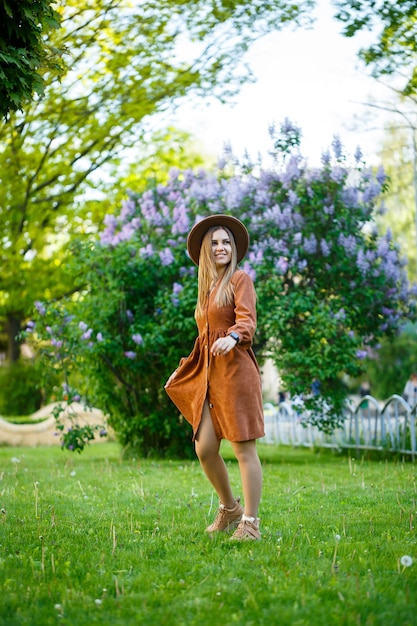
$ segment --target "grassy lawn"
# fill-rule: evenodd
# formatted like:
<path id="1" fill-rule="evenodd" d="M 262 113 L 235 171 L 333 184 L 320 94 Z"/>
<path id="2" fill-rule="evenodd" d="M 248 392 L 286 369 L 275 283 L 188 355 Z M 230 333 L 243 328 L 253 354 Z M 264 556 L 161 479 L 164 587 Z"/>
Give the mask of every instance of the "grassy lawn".
<path id="1" fill-rule="evenodd" d="M 373 461 L 310 451 L 264 445 L 259 447 L 264 468 L 264 494 L 260 513 L 263 538 L 261 542 L 231 543 L 227 535 L 208 537 L 203 530 L 214 516 L 218 504 L 197 462 L 120 459 L 120 449 L 115 443 L 92 446 L 79 456 L 55 448 L 0 448 L 0 624 L 6 626 L 89 625 L 191 625 L 208 626 L 221 624 L 298 626 L 345 625 L 415 626 L 417 622 L 416 466 L 398 461 Z M 224 446 L 237 496 L 240 492 L 239 473 L 228 446 Z M 402 566 L 399 559 L 408 554 L 414 561 L 410 567 Z"/>

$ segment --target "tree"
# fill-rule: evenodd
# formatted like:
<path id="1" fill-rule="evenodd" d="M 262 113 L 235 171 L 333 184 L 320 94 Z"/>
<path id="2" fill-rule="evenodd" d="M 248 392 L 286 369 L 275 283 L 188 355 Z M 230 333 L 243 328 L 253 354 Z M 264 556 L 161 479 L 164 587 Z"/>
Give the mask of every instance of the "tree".
<path id="1" fill-rule="evenodd" d="M 44 37 L 52 29 L 59 28 L 59 15 L 52 7 L 53 2 L 49 0 L 21 0 L 17 2 L 13 0 L 1 0 L 0 5 L 0 116 L 7 117 L 9 112 L 22 109 L 25 104 L 33 98 L 34 94 L 41 96 L 44 91 L 43 73 L 48 69 L 60 70 L 59 56 L 58 51 L 48 44 Z"/>
<path id="2" fill-rule="evenodd" d="M 251 236 L 251 249 L 242 268 L 257 279 L 259 323 L 255 348 L 260 359 L 272 357 L 293 396 L 299 394 L 309 412 L 308 421 L 329 432 L 341 423 L 347 391 L 343 375 L 358 376 L 363 369 L 363 360 L 383 336 L 395 336 L 404 320 L 415 315 L 400 254 L 389 233 L 379 237 L 371 222 L 386 183 L 382 169 L 375 174 L 361 162 L 361 155 L 356 153 L 356 166 L 347 167 L 339 139 L 334 139 L 334 159 L 326 152 L 321 169 L 310 170 L 298 151 L 300 131 L 286 120 L 278 134 L 273 133 L 277 161 L 275 170 L 260 170 L 246 161 L 238 166 L 233 156 L 220 172 L 173 170 L 167 183 L 154 186 L 125 200 L 119 214 L 107 216 L 98 242 L 83 246 L 73 256 L 76 273 L 82 272 L 86 281 L 84 292 L 51 308 L 39 303 L 34 335 L 52 366 L 65 372 L 65 393 L 74 386 L 71 378 L 77 371 L 78 393 L 104 409 L 123 443 L 139 444 L 142 454 L 183 450 L 188 430 L 163 391 L 163 385 L 181 357 L 190 352 L 196 333 L 193 311 L 196 298 L 196 269 L 186 255 L 186 236 L 196 217 L 218 212 L 231 213 L 247 223 Z"/>
<path id="3" fill-rule="evenodd" d="M 348 37 L 352 37 L 361 30 L 372 31 L 379 31 L 376 43 L 360 50 L 359 55 L 366 65 L 372 67 L 372 74 L 377 77 L 405 71 L 404 94 L 409 95 L 417 92 L 417 67 L 416 63 L 417 43 L 417 6 L 414 0 L 398 0 L 394 3 L 390 0 L 337 0 L 334 5 L 339 9 L 336 18 L 344 24 L 343 34 Z"/>
<path id="4" fill-rule="evenodd" d="M 410 280 L 417 282 L 417 211 L 416 207 L 417 193 L 414 183 L 415 160 L 417 156 L 414 152 L 413 147 L 410 143 L 410 129 L 401 128 L 394 124 L 387 126 L 379 154 L 389 178 L 389 185 L 385 197 L 385 204 L 386 210 L 378 217 L 377 222 L 384 228 L 390 228 L 396 241 L 400 244 L 402 250 L 408 259 L 407 269 Z"/>
<path id="5" fill-rule="evenodd" d="M 310 0 L 301 5 L 280 0 L 262 1 L 224 0 L 213 3 L 191 0 L 176 2 L 165 0 L 132 3 L 125 0 L 69 0 L 58 5 L 63 27 L 51 34 L 51 45 L 68 51 L 65 73 L 57 80 L 53 72 L 45 75 L 45 95 L 11 117 L 1 128 L 0 178 L 3 202 L 0 211 L 0 228 L 3 243 L 0 261 L 0 317 L 4 319 L 8 336 L 8 358 L 13 361 L 19 357 L 19 347 L 15 339 L 22 322 L 28 316 L 33 300 L 58 297 L 74 288 L 65 272 L 66 244 L 74 232 L 84 232 L 92 227 L 90 217 L 80 210 L 86 194 L 112 171 L 121 153 L 128 149 L 137 150 L 149 136 L 152 116 L 167 111 L 174 102 L 184 97 L 209 95 L 225 98 L 236 92 L 242 82 L 250 77 L 249 71 L 241 62 L 244 52 L 253 40 L 288 23 L 299 23 L 311 5 Z"/>
<path id="6" fill-rule="evenodd" d="M 394 394 L 401 394 L 404 388 L 406 382 L 409 378 L 411 373 L 417 371 L 417 337 L 415 325 L 407 324 L 398 338 L 386 338 L 381 341 L 381 346 L 366 363 L 367 378 L 369 381 L 373 396 L 385 400 Z"/>
<path id="7" fill-rule="evenodd" d="M 385 201 L 387 210 L 384 215 L 377 220 L 382 224 L 390 226 L 403 251 L 409 260 L 408 267 L 410 279 L 415 279 L 417 275 L 417 150 L 417 123 L 416 108 L 417 100 L 416 96 L 403 94 L 392 85 L 385 84 L 391 96 L 385 100 L 371 101 L 363 103 L 371 112 L 373 121 L 375 124 L 375 115 L 381 112 L 390 114 L 390 120 L 385 125 L 386 137 L 383 142 L 380 155 L 390 180 L 389 187 L 385 196 Z"/>

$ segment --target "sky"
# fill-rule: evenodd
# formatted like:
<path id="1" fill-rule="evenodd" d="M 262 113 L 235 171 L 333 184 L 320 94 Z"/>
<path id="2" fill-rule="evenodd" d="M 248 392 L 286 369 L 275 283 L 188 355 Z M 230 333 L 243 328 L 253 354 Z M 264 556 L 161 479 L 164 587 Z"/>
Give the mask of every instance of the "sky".
<path id="1" fill-rule="evenodd" d="M 349 39 L 341 35 L 342 25 L 334 19 L 330 0 L 318 0 L 317 21 L 312 30 L 289 30 L 272 33 L 253 44 L 246 57 L 257 80 L 254 84 L 244 85 L 233 103 L 186 103 L 181 106 L 172 120 L 175 125 L 193 134 L 205 151 L 214 156 L 221 156 L 225 142 L 230 142 L 236 155 L 241 156 L 245 149 L 255 158 L 258 152 L 265 155 L 270 147 L 268 128 L 273 121 L 277 127 L 287 117 L 301 129 L 303 137 L 300 149 L 311 165 L 318 165 L 323 151 L 330 147 L 334 134 L 339 136 L 348 154 L 353 155 L 359 144 L 368 164 L 377 162 L 376 154 L 382 133 L 382 122 L 373 123 L 374 130 L 369 130 L 369 122 L 358 124 L 358 120 L 371 113 L 375 116 L 375 111 L 364 105 L 382 89 L 356 57 L 359 49 L 376 37 L 365 33 Z"/>

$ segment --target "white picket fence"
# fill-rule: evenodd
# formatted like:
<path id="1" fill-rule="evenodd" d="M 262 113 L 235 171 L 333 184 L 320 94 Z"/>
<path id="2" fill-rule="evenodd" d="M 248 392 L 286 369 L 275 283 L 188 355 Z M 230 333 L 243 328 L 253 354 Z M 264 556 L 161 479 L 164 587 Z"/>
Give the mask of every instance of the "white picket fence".
<path id="1" fill-rule="evenodd" d="M 417 455 L 416 426 L 417 405 L 412 407 L 399 395 L 394 394 L 384 404 L 370 396 L 366 396 L 357 401 L 356 406 L 350 399 L 345 406 L 343 426 L 329 435 L 322 432 L 316 427 L 306 424 L 307 415 L 289 402 L 284 402 L 276 406 L 269 404 L 264 405 L 265 425 L 265 437 L 259 440 L 264 443 L 274 443 L 284 445 L 314 447 L 328 447 L 337 449 L 350 448 L 358 450 L 369 450 L 390 451 L 413 456 Z"/>

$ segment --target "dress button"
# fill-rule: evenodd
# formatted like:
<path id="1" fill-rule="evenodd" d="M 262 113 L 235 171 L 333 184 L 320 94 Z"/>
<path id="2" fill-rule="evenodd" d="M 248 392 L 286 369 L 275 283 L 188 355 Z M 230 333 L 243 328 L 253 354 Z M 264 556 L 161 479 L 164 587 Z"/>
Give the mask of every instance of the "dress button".
<path id="1" fill-rule="evenodd" d="M 210 403 L 209 406 L 210 409 L 213 408 L 213 404 Z"/>

